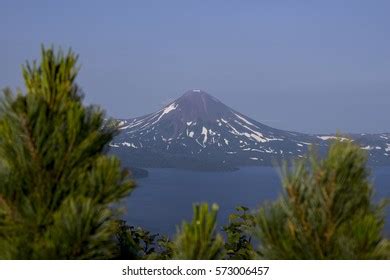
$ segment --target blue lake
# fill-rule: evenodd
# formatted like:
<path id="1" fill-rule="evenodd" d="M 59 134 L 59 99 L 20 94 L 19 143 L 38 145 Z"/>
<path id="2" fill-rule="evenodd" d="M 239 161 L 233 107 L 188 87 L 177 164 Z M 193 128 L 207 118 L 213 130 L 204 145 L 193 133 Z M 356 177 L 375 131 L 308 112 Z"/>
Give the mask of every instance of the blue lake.
<path id="1" fill-rule="evenodd" d="M 192 216 L 192 204 L 196 202 L 203 202 L 216 203 L 220 206 L 219 217 L 219 225 L 221 226 L 227 223 L 229 214 L 233 213 L 236 206 L 244 205 L 251 208 L 255 208 L 265 201 L 275 200 L 281 192 L 281 185 L 278 170 L 272 167 L 246 167 L 234 172 L 201 172 L 172 169 L 148 169 L 149 177 L 137 180 L 137 187 L 125 201 L 126 211 L 125 218 L 130 225 L 141 226 L 155 233 L 171 235 L 176 232 L 176 226 L 181 224 L 184 219 L 190 220 Z M 372 172 L 372 177 L 375 187 L 375 199 L 390 197 L 390 167 L 376 167 Z M 387 208 L 385 232 L 390 233 L 390 212 Z"/>

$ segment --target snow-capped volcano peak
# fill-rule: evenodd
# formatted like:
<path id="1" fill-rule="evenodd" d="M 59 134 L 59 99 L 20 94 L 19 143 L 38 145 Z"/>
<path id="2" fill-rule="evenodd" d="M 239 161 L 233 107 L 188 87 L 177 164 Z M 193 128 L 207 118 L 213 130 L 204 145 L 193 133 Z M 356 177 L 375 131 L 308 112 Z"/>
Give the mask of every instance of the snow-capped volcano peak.
<path id="1" fill-rule="evenodd" d="M 166 151 L 181 151 L 186 150 L 192 154 L 199 154 L 206 150 L 215 149 L 219 152 L 223 152 L 236 153 L 235 149 L 248 150 L 256 149 L 260 151 L 259 145 L 273 141 L 284 142 L 285 135 L 279 131 L 257 122 L 237 112 L 209 94 L 201 90 L 195 89 L 186 92 L 180 97 L 157 112 L 138 118 L 127 120 L 122 120 L 120 128 L 123 132 L 120 136 L 122 143 L 112 143 L 116 146 L 125 144 L 127 146 L 135 149 L 145 147 L 162 148 Z M 263 149 L 262 152 L 267 153 L 273 152 L 272 149 Z"/>
<path id="2" fill-rule="evenodd" d="M 258 164 L 269 164 L 275 159 L 304 156 L 309 145 L 315 144 L 323 148 L 327 147 L 329 138 L 306 134 L 289 132 L 272 128 L 256 121 L 242 114 L 227 106 L 206 92 L 198 89 L 194 89 L 186 92 L 180 97 L 156 112 L 142 117 L 120 121 L 119 128 L 121 132 L 110 145 L 114 149 L 124 150 L 135 162 L 131 165 L 150 166 L 152 162 L 164 159 L 164 163 L 153 165 L 158 167 L 171 166 L 177 166 L 176 159 L 181 162 L 185 159 L 190 161 L 197 160 L 216 161 L 225 164 L 243 165 Z M 390 144 L 384 143 L 381 148 L 390 157 L 387 149 Z M 380 141 L 389 140 L 384 138 Z"/>
<path id="3" fill-rule="evenodd" d="M 131 128 L 138 129 L 142 128 L 144 129 L 158 126 L 163 122 L 175 127 L 184 127 L 189 123 L 193 124 L 197 123 L 220 126 L 228 124 L 230 125 L 230 130 L 237 131 L 238 127 L 234 128 L 234 126 L 241 125 L 245 127 L 250 126 L 254 129 L 257 127 L 251 119 L 239 113 L 227 106 L 217 99 L 206 92 L 198 89 L 194 89 L 186 92 L 180 97 L 156 112 L 143 117 L 127 120 L 123 120 L 120 129 L 127 129 Z"/>

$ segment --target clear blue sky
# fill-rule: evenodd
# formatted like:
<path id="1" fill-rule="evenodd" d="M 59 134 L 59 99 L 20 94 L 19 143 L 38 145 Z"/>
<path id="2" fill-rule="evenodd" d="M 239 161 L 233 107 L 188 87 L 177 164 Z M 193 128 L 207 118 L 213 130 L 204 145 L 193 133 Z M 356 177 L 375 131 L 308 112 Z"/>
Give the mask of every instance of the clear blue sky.
<path id="1" fill-rule="evenodd" d="M 179 96 L 188 89 L 200 88 L 217 97 L 228 105 L 257 120 L 274 127 L 311 133 L 348 132 L 390 132 L 390 1 L 329 0 L 323 1 L 230 0 L 189 1 L 149 0 L 129 1 L 80 1 L 0 0 L 0 87 L 10 86 L 14 88 L 22 85 L 20 67 L 24 61 L 38 58 L 41 43 L 73 48 L 79 54 L 82 67 L 78 81 L 86 93 L 86 102 L 98 104 L 105 108 L 110 115 L 116 117 L 134 117 L 157 110 L 163 104 Z"/>

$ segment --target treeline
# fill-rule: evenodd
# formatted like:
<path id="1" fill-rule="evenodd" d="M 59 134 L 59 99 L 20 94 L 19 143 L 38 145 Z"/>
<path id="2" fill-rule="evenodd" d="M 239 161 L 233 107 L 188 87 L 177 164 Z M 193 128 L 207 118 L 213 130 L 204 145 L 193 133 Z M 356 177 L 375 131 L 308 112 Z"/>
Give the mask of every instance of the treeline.
<path id="1" fill-rule="evenodd" d="M 78 72 L 77 57 L 74 53 L 42 48 L 42 56 L 39 62 L 27 63 L 22 70 L 25 86 L 25 92 L 5 89 L 0 103 L 0 259 L 276 259 L 390 259 L 390 243 L 383 235 L 385 202 L 373 203 L 373 188 L 369 179 L 365 152 L 351 142 L 334 142 L 325 158 L 320 160 L 313 151 L 304 159 L 282 168 L 284 192 L 275 202 L 269 203 L 258 209 L 237 208 L 237 212 L 231 215 L 229 224 L 223 227 L 224 239 L 216 226 L 218 205 L 195 204 L 193 220 L 179 225 L 177 234 L 171 239 L 131 226 L 120 220 L 123 210 L 115 207 L 119 201 L 130 194 L 135 185 L 116 157 L 107 155 L 107 146 L 117 133 L 116 122 L 105 119 L 104 112 L 96 106 L 83 106 L 83 95 L 75 80 Z"/>

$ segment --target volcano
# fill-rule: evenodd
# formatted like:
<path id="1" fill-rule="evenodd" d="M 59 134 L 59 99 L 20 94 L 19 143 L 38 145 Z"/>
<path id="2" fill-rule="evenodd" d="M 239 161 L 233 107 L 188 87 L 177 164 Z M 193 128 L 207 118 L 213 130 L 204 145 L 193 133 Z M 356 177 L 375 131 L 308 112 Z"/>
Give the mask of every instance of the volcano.
<path id="1" fill-rule="evenodd" d="M 332 139 L 347 140 L 334 135 L 320 135 L 306 134 L 275 129 L 254 120 L 236 111 L 209 94 L 201 90 L 195 89 L 189 91 L 157 112 L 136 118 L 118 120 L 120 133 L 110 144 L 111 152 L 119 156 L 126 165 L 141 167 L 169 167 L 214 170 L 227 169 L 233 169 L 239 166 L 262 165 L 271 165 L 282 160 L 305 157 L 309 146 L 314 145 L 320 153 L 326 151 Z M 381 134 L 358 134 L 349 136 L 363 146 L 361 148 L 369 151 L 371 163 L 390 165 L 390 134 L 385 133 Z"/>

